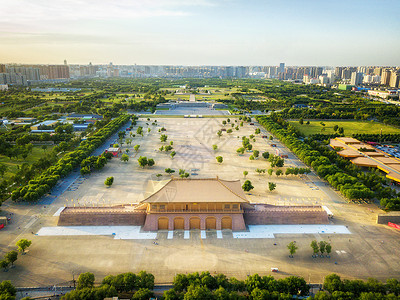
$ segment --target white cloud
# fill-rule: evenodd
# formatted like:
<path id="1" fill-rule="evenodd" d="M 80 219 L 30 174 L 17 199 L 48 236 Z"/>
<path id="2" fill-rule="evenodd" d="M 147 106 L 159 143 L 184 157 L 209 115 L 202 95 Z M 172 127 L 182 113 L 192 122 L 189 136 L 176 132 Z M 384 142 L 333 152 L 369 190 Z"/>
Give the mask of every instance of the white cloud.
<path id="1" fill-rule="evenodd" d="M 0 21 L 15 24 L 21 23 L 26 24 L 30 22 L 59 21 L 94 20 L 119 19 L 142 18 L 164 16 L 185 16 L 191 14 L 190 10 L 194 7 L 209 6 L 214 6 L 215 3 L 205 0 L 117 0 L 35 0 L 0 0 Z"/>

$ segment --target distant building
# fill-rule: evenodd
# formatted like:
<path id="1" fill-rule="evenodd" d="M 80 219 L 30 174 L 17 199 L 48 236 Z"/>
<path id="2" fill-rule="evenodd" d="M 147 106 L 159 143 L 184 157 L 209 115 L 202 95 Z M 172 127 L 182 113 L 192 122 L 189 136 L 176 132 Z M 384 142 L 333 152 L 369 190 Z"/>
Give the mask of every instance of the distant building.
<path id="1" fill-rule="evenodd" d="M 60 121 L 56 120 L 48 120 L 39 123 L 32 126 L 31 125 L 31 130 L 41 130 L 46 129 L 46 131 L 49 127 L 53 127 Z"/>
<path id="2" fill-rule="evenodd" d="M 0 91 L 7 91 L 8 89 L 8 85 L 6 84 L 0 84 Z"/>
<path id="3" fill-rule="evenodd" d="M 362 73 L 354 72 L 351 75 L 351 79 L 350 81 L 351 85 L 352 85 L 356 86 L 361 84 L 363 79 L 363 75 Z"/>
<path id="4" fill-rule="evenodd" d="M 346 90 L 350 91 L 351 90 L 353 86 L 351 85 L 343 84 L 339 84 L 338 87 L 339 90 Z"/>
<path id="5" fill-rule="evenodd" d="M 398 96 L 395 91 L 387 91 L 373 90 L 369 90 L 368 93 L 370 96 L 379 97 L 385 99 L 394 98 L 398 97 Z"/>
<path id="6" fill-rule="evenodd" d="M 280 63 L 279 70 L 278 72 L 280 73 L 284 73 L 285 69 L 285 63 Z"/>
<path id="7" fill-rule="evenodd" d="M 398 88 L 400 87 L 399 83 L 400 79 L 400 73 L 398 72 L 391 72 L 390 80 L 389 85 L 392 88 Z"/>
<path id="8" fill-rule="evenodd" d="M 384 85 L 388 86 L 390 82 L 391 72 L 389 69 L 387 69 L 382 72 L 381 80 L 381 84 Z"/>

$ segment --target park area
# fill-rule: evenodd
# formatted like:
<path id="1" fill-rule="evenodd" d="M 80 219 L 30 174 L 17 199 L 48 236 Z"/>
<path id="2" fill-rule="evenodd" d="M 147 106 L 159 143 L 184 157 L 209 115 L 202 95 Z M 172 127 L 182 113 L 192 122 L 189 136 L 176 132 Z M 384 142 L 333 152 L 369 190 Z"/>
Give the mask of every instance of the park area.
<path id="1" fill-rule="evenodd" d="M 132 130 L 135 137 L 127 135 L 121 150 L 130 157 L 126 163 L 115 157 L 102 169 L 84 177 L 75 172 L 76 179 L 58 196 L 48 195 L 49 202 L 35 205 L 4 203 L 3 209 L 12 214 L 12 223 L 0 232 L 0 241 L 5 251 L 10 250 L 18 239 L 25 238 L 32 240 L 32 245 L 26 255 L 20 257 L 15 267 L 7 272 L 0 272 L 0 280 L 11 279 L 16 286 L 29 286 L 62 284 L 70 281 L 82 272 L 93 272 L 98 280 L 109 274 L 145 270 L 154 274 L 157 283 L 171 282 L 176 274 L 207 270 L 211 273 L 221 273 L 243 279 L 250 274 L 270 275 L 273 267 L 281 270 L 273 276 L 280 278 L 290 275 L 302 276 L 312 283 L 321 283 L 326 275 L 335 272 L 346 278 L 361 278 L 374 277 L 380 279 L 400 276 L 400 245 L 397 231 L 375 223 L 378 210 L 373 204 L 349 204 L 313 173 L 300 175 L 270 175 L 256 172 L 256 169 L 270 169 L 270 162 L 261 157 L 250 161 L 255 149 L 272 154 L 286 155 L 283 173 L 287 167 L 306 167 L 276 139 L 262 138 L 271 135 L 255 123 L 244 122 L 241 127 L 239 118 L 231 117 L 225 126 L 221 123 L 228 117 L 212 118 L 170 118 L 154 115 L 140 118 Z M 255 188 L 245 195 L 250 202 L 280 205 L 310 205 L 315 204 L 328 206 L 335 216 L 329 225 L 311 230 L 294 225 L 289 228 L 264 228 L 258 231 L 253 229 L 240 235 L 229 230 L 202 232 L 198 230 L 169 232 L 163 231 L 145 234 L 137 228 L 120 228 L 119 233 L 113 228 L 77 228 L 57 229 L 57 216 L 62 206 L 103 206 L 136 203 L 155 191 L 171 176 L 164 171 L 168 168 L 174 169 L 176 177 L 180 168 L 186 171 L 190 178 L 202 178 L 217 177 L 226 180 L 249 180 Z M 312 240 L 331 242 L 333 249 L 330 258 L 313 258 L 310 244 Z M 242 144 L 242 136 L 256 135 L 252 141 L 253 151 L 239 155 L 236 151 Z M 155 166 L 141 168 L 137 160 L 141 156 L 154 159 Z M 293 258 L 289 258 L 287 244 L 295 240 L 299 249 Z M 172 159 L 169 151 L 160 151 L 160 147 L 171 144 L 176 154 Z M 115 177 L 112 187 L 105 187 L 104 182 L 109 175 Z M 269 191 L 268 182 L 276 182 L 276 190 Z M 136 134 L 138 126 L 143 127 L 143 136 Z M 229 124 L 240 125 L 231 133 L 226 133 L 233 127 Z M 162 134 L 168 135 L 165 142 L 159 141 Z M 216 156 L 223 157 L 222 163 L 217 163 Z M 219 129 L 225 129 L 220 137 L 216 134 Z M 255 134 L 256 127 L 261 129 L 260 134 Z M 133 150 L 135 145 L 140 145 L 138 151 Z M 243 171 L 249 172 L 245 178 Z"/>
<path id="2" fill-rule="evenodd" d="M 360 121 L 332 120 L 324 120 L 310 121 L 309 120 L 310 124 L 306 124 L 307 120 L 303 120 L 303 124 L 300 124 L 298 120 L 294 121 L 289 121 L 290 124 L 300 131 L 303 135 L 308 136 L 314 134 L 335 134 L 334 126 L 336 125 L 344 130 L 344 135 L 349 136 L 353 134 L 380 134 L 382 129 L 382 134 L 389 134 L 400 133 L 400 129 L 393 126 L 386 125 L 378 122 L 370 121 Z M 324 124 L 326 125 L 322 125 L 321 122 Z"/>

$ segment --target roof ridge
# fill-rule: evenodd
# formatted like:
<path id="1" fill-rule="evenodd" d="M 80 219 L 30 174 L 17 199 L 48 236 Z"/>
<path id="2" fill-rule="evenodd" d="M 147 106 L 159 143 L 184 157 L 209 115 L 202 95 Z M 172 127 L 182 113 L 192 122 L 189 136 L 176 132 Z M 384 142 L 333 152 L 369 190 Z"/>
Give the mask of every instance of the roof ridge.
<path id="1" fill-rule="evenodd" d="M 157 194 L 166 187 L 169 183 L 173 181 L 173 178 L 172 178 L 168 180 L 168 182 L 157 191 L 154 193 L 153 193 L 147 197 L 143 199 L 140 201 L 138 202 L 141 203 L 144 201 Z"/>
<path id="2" fill-rule="evenodd" d="M 231 189 L 223 183 L 221 181 L 217 175 L 216 179 L 221 185 L 227 189 L 232 193 L 238 197 L 248 202 L 249 202 L 249 201 L 236 193 Z"/>

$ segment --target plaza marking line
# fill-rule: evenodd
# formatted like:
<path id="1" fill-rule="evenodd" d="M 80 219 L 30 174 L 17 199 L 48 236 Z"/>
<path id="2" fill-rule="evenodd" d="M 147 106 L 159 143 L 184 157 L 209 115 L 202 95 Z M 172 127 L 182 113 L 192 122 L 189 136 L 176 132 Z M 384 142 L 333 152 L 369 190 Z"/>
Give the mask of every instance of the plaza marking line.
<path id="1" fill-rule="evenodd" d="M 189 230 L 185 230 L 184 233 L 184 239 L 189 239 L 190 237 L 190 231 Z"/>
<path id="2" fill-rule="evenodd" d="M 274 234 L 351 234 L 347 227 L 342 225 L 249 225 L 249 232 L 233 232 L 233 238 L 275 238 Z"/>
<path id="3" fill-rule="evenodd" d="M 37 234 L 39 236 L 112 236 L 116 239 L 156 239 L 158 232 L 142 232 L 140 226 L 56 226 L 54 227 L 44 227 L 39 230 Z M 249 231 L 243 232 L 232 232 L 233 238 L 258 238 L 275 238 L 275 234 L 352 234 L 345 226 L 339 225 L 249 225 Z M 184 230 L 184 239 L 190 239 L 190 230 Z M 222 239 L 223 235 L 221 230 L 216 230 L 217 238 Z M 168 231 L 167 239 L 173 239 L 174 231 Z M 201 239 L 206 239 L 206 231 L 202 230 L 200 234 Z M 37 220 L 33 217 L 29 223 L 36 221 Z"/>
<path id="4" fill-rule="evenodd" d="M 32 226 L 35 221 L 37 220 L 37 216 L 35 215 L 31 217 L 29 222 L 23 227 L 26 228 L 26 229 Z"/>

